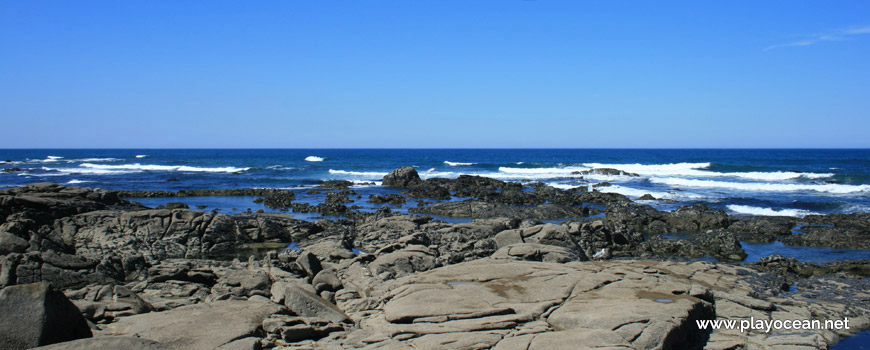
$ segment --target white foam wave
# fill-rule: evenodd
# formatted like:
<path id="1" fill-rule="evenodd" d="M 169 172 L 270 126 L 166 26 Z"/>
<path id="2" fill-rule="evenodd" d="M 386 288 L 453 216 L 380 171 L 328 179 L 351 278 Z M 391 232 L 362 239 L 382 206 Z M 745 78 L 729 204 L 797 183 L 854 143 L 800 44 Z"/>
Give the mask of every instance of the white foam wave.
<path id="1" fill-rule="evenodd" d="M 72 159 L 66 160 L 67 163 L 88 162 L 108 162 L 119 161 L 123 159 L 113 158 L 83 158 L 81 159 Z"/>
<path id="2" fill-rule="evenodd" d="M 30 160 L 31 162 L 38 163 L 50 163 L 57 162 L 64 158 L 65 157 L 59 156 L 52 156 L 50 155 L 45 158 L 47 159 L 39 160 Z"/>
<path id="3" fill-rule="evenodd" d="M 75 184 L 90 183 L 95 181 L 89 181 L 73 179 L 69 181 L 65 184 Z"/>
<path id="4" fill-rule="evenodd" d="M 528 179 L 531 180 L 542 180 L 560 178 L 581 178 L 598 181 L 614 181 L 618 182 L 627 181 L 637 178 L 619 175 L 600 175 L 596 174 L 584 175 L 579 174 L 580 171 L 589 170 L 592 168 L 584 167 L 570 166 L 568 167 L 528 168 L 500 167 L 498 173 L 492 173 L 470 174 L 471 175 L 478 175 L 506 181 L 512 181 Z"/>
<path id="5" fill-rule="evenodd" d="M 69 173 L 56 173 L 40 174 L 36 174 L 28 172 L 22 172 L 17 174 L 17 176 L 24 176 L 27 178 L 32 177 L 30 176 L 42 177 L 63 176 L 69 175 Z"/>
<path id="6" fill-rule="evenodd" d="M 716 188 L 746 191 L 796 192 L 801 191 L 810 191 L 839 194 L 856 193 L 870 191 L 870 185 L 817 184 L 796 184 L 774 183 L 759 183 L 755 182 L 749 183 L 708 180 L 689 179 L 670 177 L 664 178 L 650 178 L 651 182 L 678 187 L 709 188 Z"/>
<path id="7" fill-rule="evenodd" d="M 697 199 L 704 198 L 704 196 L 689 192 L 668 192 L 654 191 L 647 189 L 639 189 L 625 186 L 615 185 L 604 187 L 599 187 L 595 190 L 606 193 L 618 193 L 633 198 L 637 198 L 647 194 L 652 196 L 657 199 L 669 199 L 673 200 L 682 199 Z"/>
<path id="8" fill-rule="evenodd" d="M 553 187 L 558 189 L 567 190 L 579 187 L 584 187 L 587 185 L 575 185 L 560 183 L 546 183 L 546 185 Z"/>
<path id="9" fill-rule="evenodd" d="M 481 176 L 488 176 L 500 179 L 541 179 L 556 178 L 579 177 L 583 176 L 576 172 L 587 170 L 590 168 L 582 167 L 571 167 L 530 168 L 499 167 L 499 173 L 489 174 L 481 174 Z"/>
<path id="10" fill-rule="evenodd" d="M 539 168 L 524 168 L 504 167 L 500 167 L 498 172 L 506 174 L 543 174 L 561 176 L 581 176 L 579 175 L 570 173 L 591 169 L 587 167 L 561 167 Z"/>
<path id="11" fill-rule="evenodd" d="M 324 161 L 324 158 L 316 156 L 309 156 L 304 159 L 304 160 L 310 162 L 320 162 Z"/>
<path id="12" fill-rule="evenodd" d="M 429 175 L 436 170 L 434 169 L 436 168 L 431 168 L 429 169 L 422 174 L 427 176 Z"/>
<path id="13" fill-rule="evenodd" d="M 85 174 L 86 175 L 109 175 L 126 174 L 140 172 L 140 170 L 115 170 L 109 169 L 87 168 L 56 168 L 42 167 L 42 171 L 47 171 L 50 173 L 28 174 L 29 175 L 41 177 L 50 176 L 61 176 Z"/>
<path id="14" fill-rule="evenodd" d="M 246 171 L 251 168 L 223 167 L 202 167 L 184 166 L 164 165 L 142 164 L 136 163 L 132 164 L 114 165 L 84 163 L 79 166 L 88 169 L 109 170 L 146 171 L 167 171 L 190 172 L 204 172 L 227 173 Z"/>
<path id="15" fill-rule="evenodd" d="M 389 173 L 387 172 L 367 172 L 351 171 L 339 170 L 329 169 L 328 173 L 335 175 L 342 175 L 358 177 L 377 178 L 381 178 Z"/>
<path id="16" fill-rule="evenodd" d="M 444 165 L 445 164 L 449 166 L 468 166 L 477 164 L 478 163 L 466 162 L 458 162 L 444 161 Z"/>
<path id="17" fill-rule="evenodd" d="M 148 155 L 135 155 L 135 158 L 139 158 L 139 159 L 148 157 Z"/>
<path id="18" fill-rule="evenodd" d="M 809 215 L 818 214 L 811 211 L 799 209 L 778 209 L 757 207 L 741 205 L 728 205 L 727 207 L 729 210 L 739 214 L 744 214 L 768 216 L 779 216 L 802 217 Z"/>
<path id="19" fill-rule="evenodd" d="M 642 176 L 677 176 L 700 177 L 732 177 L 756 180 L 771 181 L 779 181 L 800 178 L 800 177 L 812 179 L 829 177 L 835 175 L 828 173 L 810 173 L 788 172 L 779 171 L 775 172 L 737 172 L 725 173 L 709 171 L 704 169 L 709 167 L 712 163 L 681 163 L 659 164 L 614 164 L 592 163 L 585 163 L 582 165 L 594 168 L 612 168 L 631 173 L 635 173 Z"/>
<path id="20" fill-rule="evenodd" d="M 521 162 L 517 162 L 516 165 L 521 165 L 525 163 L 526 162 L 519 161 Z"/>

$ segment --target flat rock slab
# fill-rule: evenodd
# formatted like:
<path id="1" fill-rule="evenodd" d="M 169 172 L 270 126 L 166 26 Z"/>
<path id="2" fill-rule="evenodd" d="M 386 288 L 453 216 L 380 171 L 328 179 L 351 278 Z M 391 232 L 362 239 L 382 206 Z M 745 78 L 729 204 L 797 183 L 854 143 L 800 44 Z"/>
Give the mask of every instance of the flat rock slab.
<path id="1" fill-rule="evenodd" d="M 113 349 L 136 350 L 162 350 L 171 348 L 151 340 L 143 339 L 135 337 L 123 336 L 103 336 L 105 337 L 88 338 L 71 341 L 35 348 L 33 350 L 70 350 L 93 349 Z"/>
<path id="2" fill-rule="evenodd" d="M 742 334 L 721 330 L 711 336 L 708 330 L 698 329 L 696 321 L 719 317 L 738 318 L 753 316 L 757 318 L 811 317 L 807 304 L 793 303 L 774 304 L 757 296 L 748 276 L 754 273 L 744 268 L 703 262 L 617 261 L 554 263 L 505 259 L 480 259 L 447 266 L 388 282 L 376 287 L 369 295 L 371 309 L 350 310 L 358 321 L 360 335 L 336 341 L 341 347 L 387 348 L 500 349 L 698 349 L 710 346 L 717 348 L 730 344 L 759 345 L 759 349 L 776 348 L 780 344 L 811 348 L 825 347 L 820 334 L 813 335 L 777 332 L 769 334 Z"/>
<path id="3" fill-rule="evenodd" d="M 255 297 L 247 301 L 221 301 L 187 306 L 168 311 L 144 314 L 123 318 L 106 328 L 109 334 L 135 336 L 155 341 L 173 349 L 214 349 L 237 340 L 256 334 L 264 319 L 275 313 L 282 311 L 284 307 L 262 298 Z"/>

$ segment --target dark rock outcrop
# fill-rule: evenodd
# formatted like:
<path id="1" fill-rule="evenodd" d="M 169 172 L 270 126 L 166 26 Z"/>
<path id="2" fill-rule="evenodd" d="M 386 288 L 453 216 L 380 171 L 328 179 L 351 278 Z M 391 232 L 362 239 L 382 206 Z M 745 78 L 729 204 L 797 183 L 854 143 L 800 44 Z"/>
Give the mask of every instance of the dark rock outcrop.
<path id="1" fill-rule="evenodd" d="M 382 178 L 382 185 L 387 187 L 406 188 L 418 185 L 422 182 L 417 171 L 412 167 L 403 167 L 394 170 Z"/>
<path id="2" fill-rule="evenodd" d="M 714 210 L 702 204 L 682 206 L 671 212 L 657 210 L 650 206 L 626 202 L 622 203 L 612 203 L 606 207 L 606 218 L 609 223 L 616 223 L 626 225 L 631 228 L 646 233 L 691 232 L 710 229 L 727 228 L 731 223 L 733 219 L 722 210 Z"/>
<path id="3" fill-rule="evenodd" d="M 870 249 L 870 229 L 870 213 L 853 213 L 851 214 L 807 215 L 801 222 L 804 226 L 800 229 L 801 233 L 788 236 L 780 239 L 784 244 L 799 246 L 827 247 L 839 249 Z"/>
<path id="4" fill-rule="evenodd" d="M 742 240 L 755 243 L 765 243 L 772 242 L 783 236 L 788 236 L 792 234 L 792 228 L 795 226 L 797 219 L 788 217 L 772 217 L 756 216 L 745 218 L 737 218 L 728 226 L 728 230 L 740 236 Z"/>
<path id="5" fill-rule="evenodd" d="M 329 190 L 342 190 L 347 189 L 353 186 L 353 182 L 345 180 L 336 180 L 332 181 L 327 181 L 319 185 L 314 187 L 318 189 Z"/>
<path id="6" fill-rule="evenodd" d="M 459 202 L 444 202 L 418 208 L 410 208 L 409 211 L 419 213 L 450 217 L 493 218 L 497 217 L 518 218 L 545 220 L 588 216 L 595 213 L 596 209 L 587 207 L 570 207 L 554 204 L 544 204 L 536 207 L 514 206 L 505 204 L 474 200 L 468 200 Z"/>
<path id="7" fill-rule="evenodd" d="M 391 194 L 383 195 L 377 194 L 373 194 L 369 196 L 368 202 L 375 204 L 388 203 L 392 205 L 400 206 L 407 202 L 407 198 L 403 196 L 396 194 Z"/>
<path id="8" fill-rule="evenodd" d="M 648 242 L 652 251 L 656 254 L 662 257 L 685 257 L 689 258 L 704 257 L 714 257 L 720 260 L 729 261 L 741 261 L 747 256 L 735 234 L 725 230 L 719 229 L 717 230 L 707 230 L 690 235 L 688 239 L 666 239 L 660 236 L 652 236 Z"/>

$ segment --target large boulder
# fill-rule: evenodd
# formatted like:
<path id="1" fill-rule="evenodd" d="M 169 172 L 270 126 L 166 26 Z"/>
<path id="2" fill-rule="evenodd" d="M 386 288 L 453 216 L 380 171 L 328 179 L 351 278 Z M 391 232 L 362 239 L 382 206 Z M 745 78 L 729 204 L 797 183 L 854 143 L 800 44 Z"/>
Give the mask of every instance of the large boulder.
<path id="1" fill-rule="evenodd" d="M 412 167 L 407 166 L 396 169 L 383 177 L 382 182 L 383 186 L 390 187 L 406 188 L 421 184 L 422 182 L 417 171 Z"/>
<path id="2" fill-rule="evenodd" d="M 407 247 L 397 251 L 380 255 L 369 265 L 369 269 L 376 275 L 385 278 L 383 279 L 395 278 L 423 271 L 429 270 L 437 266 L 436 259 L 427 247 L 418 245 L 410 245 Z"/>
<path id="3" fill-rule="evenodd" d="M 12 350 L 17 349 L 25 349 L 78 339 L 91 337 L 92 333 L 88 326 L 87 322 L 79 310 L 63 293 L 53 290 L 48 282 L 11 286 L 0 290 L 0 335 L 0 348 Z"/>
<path id="4" fill-rule="evenodd" d="M 308 284 L 303 285 L 295 282 L 277 282 L 272 285 L 271 292 L 271 298 L 273 302 L 285 305 L 291 311 L 298 316 L 307 317 L 315 317 L 337 323 L 345 322 L 350 320 L 346 314 L 335 305 L 315 294 L 315 291 Z"/>
<path id="5" fill-rule="evenodd" d="M 11 253 L 21 253 L 25 251 L 29 246 L 28 241 L 5 231 L 0 231 L 0 255 L 3 255 Z"/>

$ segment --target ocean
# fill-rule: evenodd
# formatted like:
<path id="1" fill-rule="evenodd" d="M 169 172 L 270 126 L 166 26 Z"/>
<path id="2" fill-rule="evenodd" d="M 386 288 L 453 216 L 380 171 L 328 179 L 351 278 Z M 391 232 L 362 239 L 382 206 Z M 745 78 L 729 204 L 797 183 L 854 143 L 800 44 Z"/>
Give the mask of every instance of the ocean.
<path id="1" fill-rule="evenodd" d="M 415 166 L 423 178 L 436 177 L 454 178 L 461 174 L 481 175 L 507 181 L 539 181 L 562 189 L 608 182 L 610 186 L 597 188 L 602 191 L 620 193 L 634 199 L 648 193 L 658 200 L 641 201 L 663 210 L 670 210 L 685 204 L 700 203 L 738 215 L 775 215 L 801 217 L 810 214 L 870 212 L 870 150 L 863 149 L 509 149 L 135 149 L 17 149 L 0 151 L 0 170 L 22 169 L 18 171 L 0 172 L 0 188 L 39 182 L 55 182 L 60 184 L 122 190 L 163 190 L 245 188 L 270 188 L 303 189 L 330 180 L 351 180 L 361 192 L 379 192 L 380 179 L 390 171 L 401 166 Z M 575 172 L 594 168 L 615 168 L 638 176 L 579 175 Z"/>

